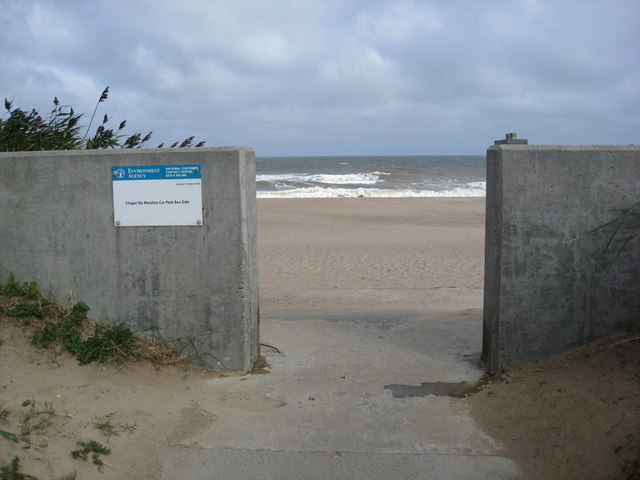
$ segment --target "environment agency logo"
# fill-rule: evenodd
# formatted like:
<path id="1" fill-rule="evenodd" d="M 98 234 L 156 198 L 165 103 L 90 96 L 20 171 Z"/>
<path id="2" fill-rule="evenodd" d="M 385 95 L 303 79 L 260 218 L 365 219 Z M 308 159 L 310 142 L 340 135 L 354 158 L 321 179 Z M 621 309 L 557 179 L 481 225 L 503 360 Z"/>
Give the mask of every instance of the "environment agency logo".
<path id="1" fill-rule="evenodd" d="M 116 178 L 121 179 L 125 177 L 126 173 L 124 169 L 120 168 L 116 169 L 113 174 Z"/>

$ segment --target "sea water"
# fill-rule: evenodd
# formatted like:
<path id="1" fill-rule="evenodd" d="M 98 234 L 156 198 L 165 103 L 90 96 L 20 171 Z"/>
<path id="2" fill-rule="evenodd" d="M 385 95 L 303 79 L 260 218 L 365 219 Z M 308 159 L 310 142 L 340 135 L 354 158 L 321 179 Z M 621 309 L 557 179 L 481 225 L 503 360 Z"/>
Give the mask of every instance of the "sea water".
<path id="1" fill-rule="evenodd" d="M 484 197 L 486 188 L 484 156 L 352 156 L 302 157 L 258 157 L 256 161 L 256 175 L 257 198 L 315 198 L 338 197 Z"/>

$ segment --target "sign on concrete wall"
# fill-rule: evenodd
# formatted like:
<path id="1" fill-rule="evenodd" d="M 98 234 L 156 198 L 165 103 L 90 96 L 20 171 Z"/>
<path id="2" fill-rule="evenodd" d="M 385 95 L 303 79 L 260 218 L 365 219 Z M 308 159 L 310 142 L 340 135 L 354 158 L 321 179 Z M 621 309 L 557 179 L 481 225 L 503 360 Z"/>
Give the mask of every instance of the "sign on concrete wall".
<path id="1" fill-rule="evenodd" d="M 187 226 L 202 225 L 202 212 L 201 165 L 147 165 L 143 166 L 112 166 L 114 220 L 115 226 Z"/>

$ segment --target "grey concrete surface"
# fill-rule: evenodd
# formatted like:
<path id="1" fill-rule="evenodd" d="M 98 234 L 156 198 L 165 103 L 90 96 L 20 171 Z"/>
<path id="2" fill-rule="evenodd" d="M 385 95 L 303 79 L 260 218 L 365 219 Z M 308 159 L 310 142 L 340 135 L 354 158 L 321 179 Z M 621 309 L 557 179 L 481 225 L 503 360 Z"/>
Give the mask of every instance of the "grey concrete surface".
<path id="1" fill-rule="evenodd" d="M 210 392 L 209 400 L 198 406 L 216 419 L 208 427 L 165 452 L 162 462 L 164 480 L 179 478 L 202 479 L 368 479 L 510 479 L 518 475 L 518 467 L 510 460 L 501 456 L 501 445 L 480 430 L 469 415 L 463 400 L 446 396 L 435 396 L 424 390 L 417 396 L 397 397 L 391 385 L 417 386 L 425 382 L 475 383 L 482 374 L 479 366 L 482 322 L 480 309 L 447 312 L 410 310 L 361 311 L 320 310 L 316 311 L 272 311 L 262 313 L 262 342 L 276 348 L 262 346 L 271 373 L 211 380 L 206 387 Z"/>
<path id="2" fill-rule="evenodd" d="M 573 348 L 624 328 L 637 320 L 640 310 L 640 252 L 636 243 L 628 246 L 616 262 L 616 253 L 630 235 L 638 231 L 639 212 L 629 217 L 608 248 L 607 244 L 615 231 L 615 225 L 590 233 L 629 210 L 640 198 L 640 146 L 573 146 L 497 145 L 487 150 L 487 188 L 483 355 L 489 370 L 495 372 L 512 363 L 535 360 Z"/>
<path id="3" fill-rule="evenodd" d="M 256 239 L 255 160 L 253 149 L 242 147 L 118 150 L 0 153 L 0 250 L 0 281 L 4 282 L 12 271 L 19 281 L 36 280 L 41 288 L 63 303 L 82 300 L 91 307 L 90 317 L 101 322 L 123 322 L 138 333 L 159 335 L 163 339 L 180 339 L 194 362 L 208 368 L 245 372 L 251 368 L 258 355 L 258 285 Z M 111 166 L 171 165 L 202 164 L 203 226 L 114 227 Z"/>

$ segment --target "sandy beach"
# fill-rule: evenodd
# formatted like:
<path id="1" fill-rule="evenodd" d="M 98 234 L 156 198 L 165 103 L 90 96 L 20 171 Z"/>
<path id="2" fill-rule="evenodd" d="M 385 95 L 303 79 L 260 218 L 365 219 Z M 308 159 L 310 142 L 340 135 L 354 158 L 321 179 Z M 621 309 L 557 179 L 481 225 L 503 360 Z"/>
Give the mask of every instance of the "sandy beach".
<path id="1" fill-rule="evenodd" d="M 266 310 L 276 309 L 333 308 L 382 308 L 427 309 L 436 306 L 440 308 L 482 308 L 484 237 L 484 198 L 366 198 L 348 199 L 258 199 L 258 207 L 261 309 Z"/>
<path id="2" fill-rule="evenodd" d="M 258 217 L 261 312 L 274 319 L 280 313 L 292 322 L 300 312 L 332 311 L 337 319 L 341 311 L 352 317 L 360 311 L 413 311 L 443 314 L 443 318 L 463 323 L 479 333 L 471 346 L 476 365 L 479 353 L 483 282 L 484 230 L 484 199 L 480 198 L 358 199 L 313 199 L 258 200 Z M 5 432 L 20 431 L 20 415 L 30 409 L 22 403 L 33 398 L 42 406 L 49 401 L 56 413 L 54 424 L 45 431 L 30 434 L 37 447 L 25 450 L 22 445 L 0 437 L 0 464 L 5 465 L 16 455 L 22 460 L 23 472 L 45 478 L 58 478 L 76 470 L 77 478 L 130 479 L 161 479 L 161 461 L 167 450 L 178 451 L 198 444 L 198 437 L 210 430 L 215 441 L 224 442 L 214 427 L 237 415 L 239 423 L 227 433 L 243 428 L 245 389 L 253 383 L 270 392 L 278 376 L 260 375 L 264 380 L 216 378 L 215 374 L 139 364 L 119 366 L 79 366 L 74 358 L 34 348 L 16 323 L 0 311 L 0 408 L 9 412 L 0 427 Z M 621 478 L 620 463 L 636 449 L 640 420 L 638 371 L 640 354 L 637 342 L 622 334 L 602 342 L 537 363 L 518 366 L 494 379 L 471 397 L 449 401 L 494 440 L 500 454 L 515 461 L 522 468 L 522 478 Z M 79 462 L 68 456 L 78 442 L 97 439 L 113 450 L 100 474 L 90 462 Z M 270 393 L 247 404 L 246 412 L 254 412 L 256 422 L 292 400 Z M 115 425 L 135 425 L 135 430 L 106 438 L 96 431 L 96 424 L 107 417 Z M 306 322 L 325 343 L 332 338 L 321 333 L 324 323 L 314 323 L 308 315 Z M 366 356 L 356 355 L 359 369 L 379 370 Z M 276 345 L 280 340 L 276 329 L 262 340 Z M 363 371 L 339 373 L 339 380 Z M 381 348 L 394 348 L 375 337 Z M 308 363 L 314 359 L 302 352 Z"/>

